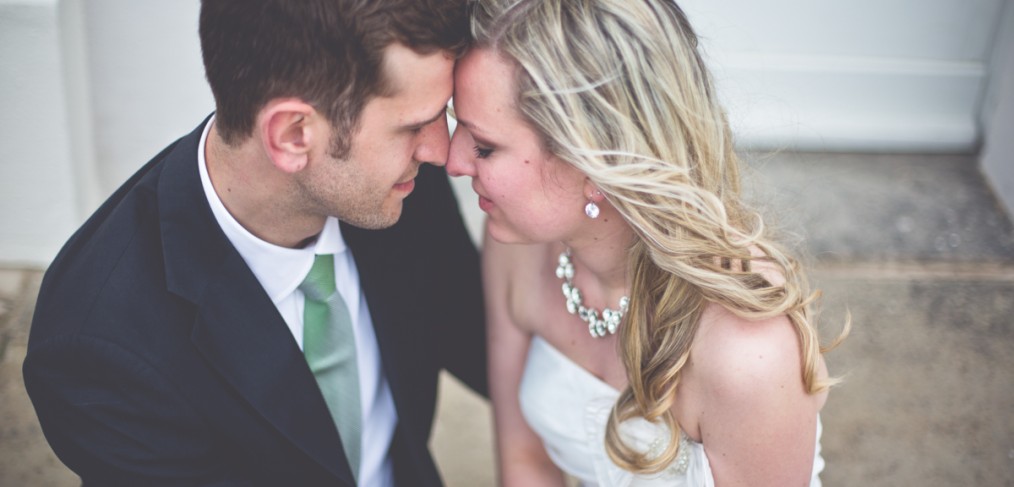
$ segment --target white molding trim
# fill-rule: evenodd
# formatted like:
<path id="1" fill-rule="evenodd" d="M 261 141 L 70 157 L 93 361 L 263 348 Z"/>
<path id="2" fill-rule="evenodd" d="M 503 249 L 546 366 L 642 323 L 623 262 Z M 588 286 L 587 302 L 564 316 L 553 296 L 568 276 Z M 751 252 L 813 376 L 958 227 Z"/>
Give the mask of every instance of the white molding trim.
<path id="1" fill-rule="evenodd" d="M 1005 207 L 1009 216 L 1014 216 L 1014 2 L 1008 1 L 1000 21 L 1000 25 L 994 45 L 988 88 L 984 97 L 983 116 L 984 140 L 983 149 L 980 155 L 980 166 L 998 198 Z"/>
<path id="2" fill-rule="evenodd" d="M 977 107 L 987 75 L 986 66 L 981 63 L 890 58 L 739 53 L 722 53 L 708 58 L 719 94 L 727 109 L 740 146 L 752 149 L 777 149 L 908 152 L 971 152 L 978 147 Z"/>

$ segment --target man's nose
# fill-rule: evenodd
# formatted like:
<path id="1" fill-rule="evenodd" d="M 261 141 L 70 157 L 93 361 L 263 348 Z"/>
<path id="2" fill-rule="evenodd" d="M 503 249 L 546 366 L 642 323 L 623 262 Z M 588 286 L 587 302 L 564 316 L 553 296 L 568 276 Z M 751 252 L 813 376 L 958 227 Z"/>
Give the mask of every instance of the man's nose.
<path id="1" fill-rule="evenodd" d="M 447 163 L 448 153 L 450 143 L 446 117 L 442 117 L 437 120 L 423 127 L 419 136 L 419 143 L 416 150 L 415 159 L 420 162 L 432 164 L 438 166 L 443 166 Z"/>

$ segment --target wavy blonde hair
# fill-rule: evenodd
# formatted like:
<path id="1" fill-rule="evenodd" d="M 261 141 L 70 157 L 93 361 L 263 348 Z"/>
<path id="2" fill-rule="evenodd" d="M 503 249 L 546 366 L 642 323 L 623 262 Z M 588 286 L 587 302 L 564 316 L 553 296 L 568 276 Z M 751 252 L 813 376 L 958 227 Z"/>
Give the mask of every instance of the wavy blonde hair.
<path id="1" fill-rule="evenodd" d="M 812 321 L 811 305 L 820 294 L 811 290 L 796 260 L 765 236 L 761 218 L 741 201 L 738 163 L 725 113 L 718 104 L 708 71 L 697 49 L 697 38 L 682 10 L 670 0 L 477 0 L 471 4 L 474 45 L 491 49 L 517 64 L 517 109 L 542 137 L 548 151 L 585 173 L 632 227 L 638 238 L 629 253 L 632 304 L 620 332 L 620 353 L 629 382 L 613 409 L 607 429 L 606 448 L 613 461 L 630 472 L 651 473 L 664 469 L 677 456 L 679 427 L 671 409 L 704 307 L 715 302 L 744 318 L 757 319 L 786 315 L 795 327 L 802 347 L 802 380 L 809 394 L 820 392 L 837 381 L 818 378 L 820 355 L 844 338 L 849 324 L 830 347 L 822 348 Z M 665 451 L 655 456 L 628 446 L 617 430 L 622 422 L 635 416 L 666 425 L 672 435 Z M 784 278 L 784 285 L 774 285 L 751 268 L 750 261 L 771 263 Z"/>

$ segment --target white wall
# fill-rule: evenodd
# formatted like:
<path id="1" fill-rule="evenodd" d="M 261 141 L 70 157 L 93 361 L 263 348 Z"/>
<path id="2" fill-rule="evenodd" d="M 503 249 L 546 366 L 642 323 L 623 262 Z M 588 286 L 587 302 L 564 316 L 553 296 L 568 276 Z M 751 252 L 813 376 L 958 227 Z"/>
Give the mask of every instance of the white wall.
<path id="1" fill-rule="evenodd" d="M 978 145 L 977 115 L 998 15 L 1005 0 L 786 0 L 683 0 L 679 1 L 702 37 L 702 45 L 710 58 L 724 102 L 742 146 L 836 150 L 883 151 L 973 151 Z"/>
<path id="2" fill-rule="evenodd" d="M 197 125 L 213 108 L 213 101 L 204 79 L 197 30 L 199 0 L 166 2 L 143 0 L 0 0 L 0 107 L 0 142 L 7 152 L 0 166 L 0 265 L 46 265 L 70 235 L 110 192 L 159 150 Z"/>
<path id="3" fill-rule="evenodd" d="M 73 111 L 68 100 L 65 77 L 70 74 L 62 59 L 68 45 L 74 45 L 76 32 L 72 26 L 62 28 L 56 0 L 1 0 L 0 5 L 0 108 L 0 145 L 4 150 L 0 171 L 0 262 L 19 264 L 40 264 L 48 261 L 85 216 L 79 209 L 82 197 L 90 190 L 87 177 L 81 177 L 73 156 L 75 139 L 72 129 Z"/>
<path id="4" fill-rule="evenodd" d="M 165 146 L 191 130 L 214 110 L 214 103 L 205 81 L 198 36 L 199 0 L 86 0 L 85 9 L 86 41 L 90 72 L 90 93 L 93 110 L 93 126 L 98 175 L 102 190 L 110 192 Z"/>

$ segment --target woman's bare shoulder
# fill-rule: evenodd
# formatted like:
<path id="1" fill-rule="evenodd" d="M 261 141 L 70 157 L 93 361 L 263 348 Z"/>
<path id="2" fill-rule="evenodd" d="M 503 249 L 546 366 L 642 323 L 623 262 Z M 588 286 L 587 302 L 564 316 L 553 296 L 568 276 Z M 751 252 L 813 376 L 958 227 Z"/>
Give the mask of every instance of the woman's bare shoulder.
<path id="1" fill-rule="evenodd" d="M 552 262 L 550 258 L 551 244 L 503 244 L 492 239 L 487 235 L 483 245 L 483 278 L 488 304 L 502 306 L 503 312 L 520 328 L 530 331 L 532 321 L 529 316 L 538 301 L 538 295 L 545 286 L 546 275 L 554 272 L 554 268 L 546 268 Z"/>
<path id="2" fill-rule="evenodd" d="M 508 283 L 529 279 L 541 269 L 540 264 L 546 260 L 549 251 L 550 244 L 507 244 L 496 241 L 487 234 L 484 239 L 482 252 L 485 270 L 499 274 L 493 277 L 505 278 Z"/>
<path id="3" fill-rule="evenodd" d="M 803 392 L 801 347 L 796 329 L 787 316 L 781 315 L 766 319 L 756 320 L 741 317 L 720 305 L 711 302 L 703 313 L 692 347 L 693 367 L 712 399 L 724 401 L 752 398 L 759 393 L 767 393 L 771 391 Z"/>

